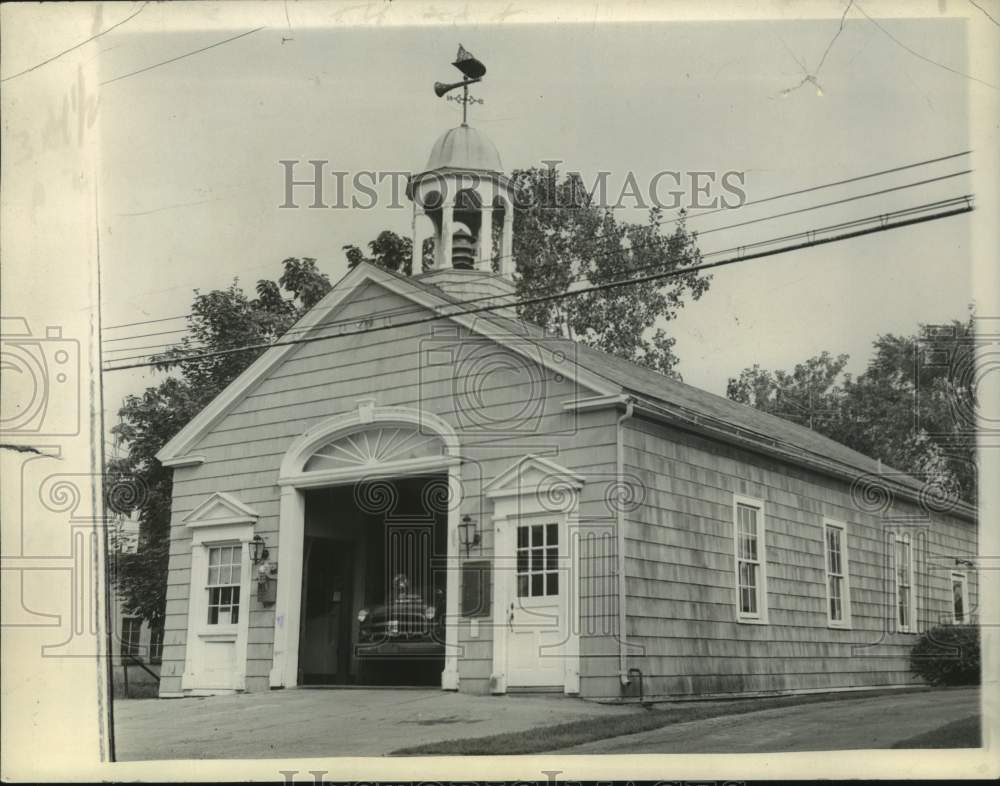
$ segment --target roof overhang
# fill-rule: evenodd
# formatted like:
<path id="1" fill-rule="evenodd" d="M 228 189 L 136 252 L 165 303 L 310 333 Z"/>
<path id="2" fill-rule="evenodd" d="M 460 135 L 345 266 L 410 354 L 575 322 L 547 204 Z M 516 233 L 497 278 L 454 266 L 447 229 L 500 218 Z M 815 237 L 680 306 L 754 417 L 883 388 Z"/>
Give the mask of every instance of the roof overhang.
<path id="1" fill-rule="evenodd" d="M 655 402 L 641 396 L 632 394 L 619 394 L 578 399 L 564 402 L 563 407 L 568 410 L 581 411 L 608 408 L 623 409 L 630 400 L 633 404 L 633 416 L 668 425 L 733 445 L 815 471 L 821 474 L 854 483 L 868 476 L 862 469 L 789 444 L 766 434 L 733 425 L 727 421 L 691 411 L 687 408 L 662 402 Z M 913 478 L 913 485 L 902 483 L 890 475 L 877 475 L 870 478 L 900 497 L 923 507 L 927 507 L 927 495 L 917 488 L 918 480 Z M 978 523 L 978 511 L 974 506 L 960 500 L 947 509 L 940 511 L 942 515 L 953 515 L 974 523 Z"/>

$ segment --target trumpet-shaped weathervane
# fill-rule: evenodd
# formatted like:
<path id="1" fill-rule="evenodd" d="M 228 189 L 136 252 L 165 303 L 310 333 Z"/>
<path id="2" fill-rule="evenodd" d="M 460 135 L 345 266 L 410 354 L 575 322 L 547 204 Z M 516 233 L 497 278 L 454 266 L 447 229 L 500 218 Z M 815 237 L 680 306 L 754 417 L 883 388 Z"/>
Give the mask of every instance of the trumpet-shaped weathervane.
<path id="1" fill-rule="evenodd" d="M 481 81 L 486 73 L 486 67 L 460 44 L 456 58 L 452 64 L 463 73 L 463 80 L 452 83 L 434 82 L 434 92 L 440 98 L 458 88 L 462 88 L 462 96 L 448 95 L 446 100 L 455 101 L 461 104 L 463 113 L 462 126 L 467 125 L 467 108 L 470 103 L 483 103 L 483 99 L 470 96 L 468 92 L 469 85 Z"/>

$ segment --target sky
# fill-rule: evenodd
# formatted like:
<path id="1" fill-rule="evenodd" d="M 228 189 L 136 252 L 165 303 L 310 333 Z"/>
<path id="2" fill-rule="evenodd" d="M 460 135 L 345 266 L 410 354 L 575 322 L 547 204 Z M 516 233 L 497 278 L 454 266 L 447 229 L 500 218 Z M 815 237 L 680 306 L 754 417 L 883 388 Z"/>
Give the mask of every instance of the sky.
<path id="1" fill-rule="evenodd" d="M 589 180 L 606 170 L 614 194 L 630 171 L 643 184 L 660 171 L 743 171 L 750 201 L 969 149 L 969 95 L 984 87 L 941 66 L 966 72 L 965 24 L 961 19 L 885 19 L 881 29 L 854 9 L 840 30 L 840 15 L 806 21 L 687 22 L 549 25 L 452 25 L 382 28 L 296 26 L 297 4 L 291 3 L 287 19 L 240 39 L 108 84 L 101 89 L 100 235 L 104 326 L 112 326 L 188 313 L 193 291 L 219 288 L 237 278 L 248 291 L 260 277 L 277 278 L 284 257 L 313 257 L 334 282 L 347 271 L 342 245 L 363 245 L 383 229 L 410 234 L 410 210 L 381 203 L 370 209 L 278 209 L 284 198 L 282 159 L 325 160 L 336 170 L 420 171 L 437 136 L 460 122 L 459 106 L 433 96 L 432 83 L 459 78 L 450 63 L 460 42 L 488 66 L 487 78 L 472 91 L 485 102 L 471 107 L 469 123 L 493 139 L 507 171 L 557 158 Z M 963 318 L 973 297 L 968 215 L 720 269 L 706 294 L 669 324 L 684 381 L 718 394 L 743 367 L 788 368 L 824 350 L 851 355 L 848 371 L 862 372 L 878 333 L 915 333 L 918 323 Z M 966 176 L 743 227 L 710 231 L 727 225 L 969 169 L 975 154 L 893 175 L 701 217 L 694 210 L 688 228 L 702 232 L 698 246 L 706 253 L 967 193 L 972 181 Z M 100 78 L 109 80 L 239 34 L 243 29 L 157 32 L 156 15 L 169 14 L 170 3 L 144 11 L 142 25 L 127 24 L 102 38 Z M 112 414 L 125 394 L 139 392 L 158 378 L 141 370 L 105 375 L 105 405 Z M 134 354 L 125 349 L 170 341 L 179 333 L 108 343 L 105 361 Z M 107 337 L 164 331 L 180 323 L 160 323 L 105 332 Z M 623 209 L 622 218 L 643 220 L 642 210 Z M 807 71 L 817 80 L 797 88 Z"/>

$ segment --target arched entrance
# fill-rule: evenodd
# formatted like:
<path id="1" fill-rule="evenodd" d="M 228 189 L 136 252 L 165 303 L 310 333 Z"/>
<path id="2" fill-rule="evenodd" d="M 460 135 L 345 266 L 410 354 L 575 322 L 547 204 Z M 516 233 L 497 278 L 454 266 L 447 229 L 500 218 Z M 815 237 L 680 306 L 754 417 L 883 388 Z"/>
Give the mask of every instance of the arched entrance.
<path id="1" fill-rule="evenodd" d="M 458 439 L 449 425 L 438 417 L 412 408 L 375 406 L 373 400 L 361 400 L 354 412 L 328 419 L 299 437 L 286 452 L 280 472 L 281 499 L 278 544 L 279 577 L 275 613 L 275 640 L 271 687 L 294 687 L 309 673 L 311 681 L 352 682 L 372 680 L 381 670 L 371 664 L 382 658 L 410 658 L 426 636 L 414 634 L 407 620 L 432 611 L 437 649 L 423 652 L 424 659 L 437 658 L 442 689 L 457 689 L 457 631 L 458 607 L 457 534 L 461 493 Z M 384 640 L 398 642 L 409 636 L 409 648 L 393 649 Z M 392 580 L 401 574 L 407 578 L 405 591 L 395 588 Z M 382 624 L 358 619 L 363 608 Z"/>

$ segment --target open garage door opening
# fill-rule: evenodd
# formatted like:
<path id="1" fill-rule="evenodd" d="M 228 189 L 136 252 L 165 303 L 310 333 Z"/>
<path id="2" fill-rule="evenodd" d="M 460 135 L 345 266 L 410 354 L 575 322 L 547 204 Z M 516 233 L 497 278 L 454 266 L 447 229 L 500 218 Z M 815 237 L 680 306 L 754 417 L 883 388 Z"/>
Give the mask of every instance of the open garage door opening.
<path id="1" fill-rule="evenodd" d="M 446 596 L 448 478 L 445 474 L 376 480 L 307 491 L 301 634 L 299 649 L 299 685 L 440 685 L 444 661 L 444 623 Z"/>

